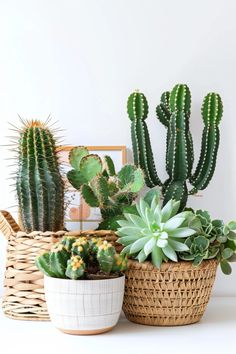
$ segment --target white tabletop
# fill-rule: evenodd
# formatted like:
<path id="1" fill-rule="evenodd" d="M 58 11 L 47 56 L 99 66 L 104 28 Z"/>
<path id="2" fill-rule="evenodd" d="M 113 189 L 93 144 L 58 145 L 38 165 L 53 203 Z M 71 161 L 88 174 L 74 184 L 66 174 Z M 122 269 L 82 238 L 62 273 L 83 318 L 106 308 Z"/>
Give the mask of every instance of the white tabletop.
<path id="1" fill-rule="evenodd" d="M 187 354 L 222 353 L 229 351 L 234 352 L 236 340 L 236 297 L 227 297 L 223 298 L 217 297 L 211 299 L 206 312 L 201 322 L 193 325 L 177 327 L 154 327 L 138 325 L 128 321 L 122 316 L 116 328 L 112 331 L 105 334 L 93 336 L 74 336 L 63 334 L 52 326 L 50 322 L 36 322 L 12 320 L 7 318 L 0 314 L 0 354 L 46 354 L 50 353 L 57 354 L 72 354 L 76 353 L 83 354 L 147 354 L 151 353 L 158 354 Z"/>

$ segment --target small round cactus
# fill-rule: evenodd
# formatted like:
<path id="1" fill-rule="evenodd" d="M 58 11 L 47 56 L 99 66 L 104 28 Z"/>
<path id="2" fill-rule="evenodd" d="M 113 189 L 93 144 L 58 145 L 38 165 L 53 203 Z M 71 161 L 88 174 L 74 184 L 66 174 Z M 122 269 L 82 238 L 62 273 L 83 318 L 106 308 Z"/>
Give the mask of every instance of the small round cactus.
<path id="1" fill-rule="evenodd" d="M 69 252 L 70 252 L 73 244 L 76 240 L 76 237 L 72 236 L 65 236 L 61 241 L 61 245 L 62 243 Z"/>
<path id="2" fill-rule="evenodd" d="M 104 241 L 103 243 L 99 245 L 97 255 L 97 259 L 99 263 L 100 269 L 105 273 L 110 273 L 112 269 L 114 262 L 115 252 L 115 248 L 111 245 L 113 244 L 106 242 L 108 241 Z"/>
<path id="3" fill-rule="evenodd" d="M 76 255 L 77 256 L 72 256 L 68 261 L 65 275 L 69 278 L 75 280 L 76 280 L 83 277 L 85 272 L 85 264 L 83 260 L 80 256 Z"/>
<path id="4" fill-rule="evenodd" d="M 89 244 L 88 240 L 84 237 L 80 237 L 82 238 L 78 238 L 72 245 L 72 249 L 71 247 L 72 254 L 77 255 L 81 257 L 85 260 L 88 258 L 89 254 Z"/>
<path id="5" fill-rule="evenodd" d="M 80 279 L 91 279 L 91 276 L 96 276 L 97 279 L 107 277 L 112 273 L 112 277 L 119 276 L 119 274 L 127 269 L 127 264 L 128 260 L 125 255 L 117 254 L 113 245 L 105 239 L 94 237 L 90 239 L 83 237 L 76 238 L 73 236 L 66 236 L 59 242 L 53 245 L 50 251 L 43 254 L 36 258 L 36 266 L 46 275 L 50 277 L 63 278 L 67 278 L 75 280 Z"/>

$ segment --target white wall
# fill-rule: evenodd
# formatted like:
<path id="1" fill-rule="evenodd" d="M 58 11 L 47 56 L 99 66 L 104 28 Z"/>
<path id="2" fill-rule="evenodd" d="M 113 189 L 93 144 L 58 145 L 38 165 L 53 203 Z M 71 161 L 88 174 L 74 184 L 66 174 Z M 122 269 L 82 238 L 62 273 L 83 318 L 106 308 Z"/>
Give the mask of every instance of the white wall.
<path id="1" fill-rule="evenodd" d="M 219 92 L 222 96 L 224 103 L 224 117 L 221 127 L 221 144 L 216 172 L 212 182 L 201 198 L 196 198 L 190 203 L 195 207 L 209 209 L 213 216 L 223 218 L 227 221 L 236 217 L 236 191 L 235 126 L 236 38 L 236 24 L 235 20 L 236 4 L 234 0 L 200 0 L 196 1 L 182 0 L 175 1 L 145 0 L 37 0 L 5 1 L 1 0 L 0 5 L 0 97 L 1 145 L 7 142 L 5 136 L 9 135 L 7 122 L 18 124 L 17 113 L 26 118 L 45 118 L 50 112 L 65 130 L 65 143 L 97 145 L 126 145 L 130 148 L 130 125 L 126 115 L 126 98 L 132 90 L 139 88 L 146 94 L 150 104 L 150 115 L 148 122 L 160 177 L 164 177 L 165 130 L 156 120 L 154 111 L 161 92 L 180 82 L 186 83 L 192 88 L 193 104 L 191 125 L 194 132 L 194 140 L 198 157 L 202 125 L 200 115 L 200 106 L 204 95 L 211 90 Z M 7 178 L 10 171 L 4 158 L 8 153 L 3 147 L 0 152 L 1 171 L 0 176 L 0 208 L 4 209 L 15 204 Z M 215 288 L 215 294 L 236 295 L 236 267 L 234 267 L 234 275 L 225 278 L 219 274 Z M 2 241 L 0 259 L 2 265 L 4 257 Z"/>

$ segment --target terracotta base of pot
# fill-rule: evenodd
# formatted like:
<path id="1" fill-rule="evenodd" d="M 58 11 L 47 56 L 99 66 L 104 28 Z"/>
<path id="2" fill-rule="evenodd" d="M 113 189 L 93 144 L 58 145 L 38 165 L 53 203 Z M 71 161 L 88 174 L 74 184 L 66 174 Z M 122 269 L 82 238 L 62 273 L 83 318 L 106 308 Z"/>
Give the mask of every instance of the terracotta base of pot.
<path id="1" fill-rule="evenodd" d="M 108 327 L 106 328 L 99 329 L 93 330 L 68 330 L 60 328 L 57 328 L 61 331 L 67 334 L 74 335 L 92 335 L 101 334 L 112 330 L 115 327 Z"/>

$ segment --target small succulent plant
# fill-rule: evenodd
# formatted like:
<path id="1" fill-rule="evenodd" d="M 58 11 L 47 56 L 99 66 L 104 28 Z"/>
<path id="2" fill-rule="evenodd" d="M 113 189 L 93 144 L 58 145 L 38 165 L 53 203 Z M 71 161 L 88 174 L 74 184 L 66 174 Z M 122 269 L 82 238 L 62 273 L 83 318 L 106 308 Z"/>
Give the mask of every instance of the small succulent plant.
<path id="1" fill-rule="evenodd" d="M 235 234 L 236 226 L 236 222 L 232 221 L 226 224 L 221 220 L 211 220 L 210 214 L 206 211 L 198 210 L 194 213 L 192 209 L 192 217 L 189 221 L 189 226 L 196 231 L 196 235 L 188 237 L 185 242 L 189 249 L 186 251 L 178 253 L 180 258 L 187 261 L 193 261 L 193 265 L 198 266 L 205 259 L 217 258 L 222 270 L 226 274 L 230 274 L 232 270 L 229 262 L 232 262 L 236 260 L 236 232 Z"/>
<path id="2" fill-rule="evenodd" d="M 212 220 L 208 212 L 200 210 L 185 209 L 185 211 L 178 213 L 180 205 L 180 201 L 171 200 L 161 208 L 160 197 L 160 193 L 158 189 L 154 188 L 148 192 L 144 198 L 130 208 L 128 213 L 124 213 L 125 219 L 118 221 L 120 227 L 117 233 L 120 237 L 118 241 L 124 246 L 122 253 L 127 254 L 135 258 L 140 262 L 150 259 L 155 266 L 160 268 L 162 262 L 170 260 L 176 262 L 181 259 L 185 261 L 192 261 L 193 266 L 199 266 L 203 260 L 211 259 L 215 258 L 220 264 L 223 273 L 230 274 L 231 270 L 230 262 L 236 261 L 236 222 L 232 221 L 225 225 L 222 220 Z"/>
<path id="3" fill-rule="evenodd" d="M 43 254 L 36 258 L 36 266 L 45 274 L 50 277 L 61 278 L 65 279 L 67 278 L 75 280 L 80 279 L 90 279 L 92 275 L 96 275 L 99 280 L 99 276 L 106 277 L 117 275 L 126 270 L 128 261 L 126 255 L 117 254 L 113 245 L 102 238 L 96 238 L 88 239 L 84 237 L 76 238 L 72 236 L 66 236 L 59 242 L 53 245 L 50 251 Z"/>
<path id="4" fill-rule="evenodd" d="M 100 229 L 111 229 L 116 230 L 118 225 L 116 220 L 122 218 L 123 208 L 132 204 L 138 193 L 142 188 L 144 184 L 144 176 L 141 169 L 133 165 L 125 165 L 116 175 L 114 164 L 112 160 L 109 156 L 105 156 L 102 160 L 98 155 L 90 154 L 86 147 L 80 146 L 72 149 L 69 155 L 69 160 L 73 169 L 67 173 L 67 178 L 74 188 L 80 191 L 85 201 L 92 207 L 99 207 L 100 209 L 103 220 L 98 227 Z"/>
<path id="5" fill-rule="evenodd" d="M 122 253 L 131 255 L 138 259 L 140 263 L 144 261 L 150 256 L 153 264 L 159 269 L 163 261 L 171 260 L 177 262 L 178 260 L 177 252 L 188 251 L 189 247 L 184 242 L 187 237 L 194 235 L 196 231 L 189 227 L 184 225 L 193 212 L 189 211 L 178 213 L 180 205 L 180 201 L 171 200 L 161 209 L 160 197 L 160 193 L 158 189 L 152 189 L 146 194 L 145 198 L 141 198 L 139 202 L 136 205 L 136 213 L 125 213 L 124 215 L 126 220 L 122 220 L 118 221 L 120 227 L 117 233 L 120 237 L 118 241 L 120 243 L 124 246 Z"/>

